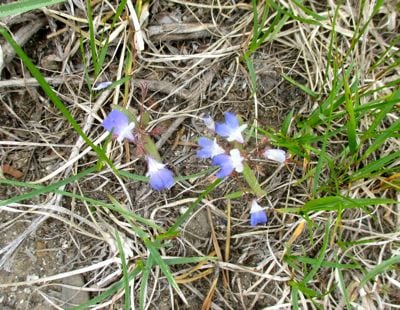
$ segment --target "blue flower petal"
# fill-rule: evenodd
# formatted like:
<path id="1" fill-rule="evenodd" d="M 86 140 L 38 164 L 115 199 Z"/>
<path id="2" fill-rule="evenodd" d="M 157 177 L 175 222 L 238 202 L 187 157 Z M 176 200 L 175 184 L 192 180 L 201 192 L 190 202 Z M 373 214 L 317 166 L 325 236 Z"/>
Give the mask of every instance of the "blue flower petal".
<path id="1" fill-rule="evenodd" d="M 234 113 L 230 112 L 226 112 L 224 113 L 225 117 L 225 121 L 227 125 L 233 128 L 235 128 L 239 127 L 239 122 L 237 118 Z"/>
<path id="2" fill-rule="evenodd" d="M 149 182 L 152 188 L 160 191 L 164 189 L 169 189 L 175 184 L 175 180 L 174 180 L 172 171 L 166 168 L 163 168 L 153 173 L 150 176 Z"/>
<path id="3" fill-rule="evenodd" d="M 246 124 L 240 125 L 238 120 L 234 113 L 230 112 L 226 112 L 225 115 L 225 122 L 223 123 L 216 123 L 216 125 L 215 129 L 216 133 L 225 138 L 230 142 L 235 141 L 240 142 L 238 143 L 243 143 L 244 141 L 242 134 L 242 132 L 247 126 Z"/>
<path id="4" fill-rule="evenodd" d="M 216 141 L 205 137 L 200 137 L 198 143 L 198 144 L 203 148 L 197 151 L 197 156 L 201 158 L 212 158 L 220 154 L 223 154 L 225 151 L 218 145 Z"/>
<path id="5" fill-rule="evenodd" d="M 201 137 L 198 141 L 199 146 L 203 149 L 198 150 L 197 152 L 197 156 L 201 158 L 211 158 L 212 150 L 212 148 L 214 141 L 205 137 Z"/>
<path id="6" fill-rule="evenodd" d="M 224 137 L 228 137 L 231 133 L 232 130 L 231 127 L 224 123 L 216 123 L 215 128 L 215 132 L 221 136 Z"/>
<path id="7" fill-rule="evenodd" d="M 110 132 L 112 131 L 114 135 L 115 135 L 119 136 L 123 129 L 128 126 L 129 120 L 128 118 L 124 113 L 117 110 L 112 110 L 110 114 L 104 120 L 102 124 L 105 129 Z"/>
<path id="8" fill-rule="evenodd" d="M 268 220 L 265 210 L 261 210 L 256 212 L 250 213 L 250 222 L 251 226 L 256 226 L 260 224 L 261 225 L 265 224 Z"/>
<path id="9" fill-rule="evenodd" d="M 222 178 L 228 176 L 233 172 L 234 168 L 233 164 L 229 155 L 223 154 L 221 154 L 216 156 L 212 159 L 212 163 L 214 166 L 218 166 L 221 168 L 220 169 L 216 175 L 218 178 Z"/>

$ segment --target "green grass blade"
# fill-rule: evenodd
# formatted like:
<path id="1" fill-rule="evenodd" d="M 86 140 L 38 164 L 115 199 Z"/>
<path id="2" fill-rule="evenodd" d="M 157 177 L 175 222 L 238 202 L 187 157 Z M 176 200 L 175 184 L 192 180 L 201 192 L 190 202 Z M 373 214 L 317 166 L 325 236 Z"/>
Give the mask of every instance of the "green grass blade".
<path id="1" fill-rule="evenodd" d="M 98 55 L 97 61 L 98 63 L 97 64 L 100 69 L 102 68 L 106 57 L 109 45 L 109 40 L 110 36 L 107 36 L 106 42 L 105 42 L 104 46 L 101 47 L 100 52 Z M 125 7 L 127 0 L 122 0 L 119 4 L 117 8 L 116 12 L 113 18 L 109 31 L 110 33 L 112 32 L 114 28 L 116 23 L 120 17 Z"/>
<path id="2" fill-rule="evenodd" d="M 86 3 L 88 23 L 89 27 L 89 42 L 90 46 L 93 65 L 95 78 L 97 78 L 97 77 L 101 70 L 101 66 L 99 65 L 98 58 L 98 53 L 96 45 L 95 30 L 95 28 L 93 22 L 92 6 L 91 1 L 87 1 Z"/>
<path id="3" fill-rule="evenodd" d="M 253 95 L 256 93 L 256 87 L 257 83 L 256 79 L 256 75 L 253 63 L 249 55 L 245 54 L 244 57 L 245 62 L 247 66 L 250 77 L 251 87 L 251 91 Z"/>
<path id="4" fill-rule="evenodd" d="M 178 230 L 179 227 L 184 223 L 194 210 L 200 201 L 204 198 L 213 190 L 224 180 L 221 179 L 217 179 L 203 191 L 195 201 L 190 206 L 175 222 L 168 230 L 167 233 L 173 233 Z"/>
<path id="5" fill-rule="evenodd" d="M 393 265 L 395 265 L 400 264 L 400 256 L 394 256 L 389 259 L 384 261 L 378 265 L 366 274 L 362 279 L 359 286 L 362 287 L 369 281 L 375 278 L 377 275 L 382 273 L 387 269 Z"/>
<path id="6" fill-rule="evenodd" d="M 343 264 L 335 262 L 331 262 L 323 260 L 321 263 L 321 267 L 329 268 L 344 269 L 359 269 L 360 267 L 359 265 L 355 264 Z M 317 264 L 317 259 L 312 258 L 303 256 L 287 256 L 286 258 L 285 256 L 285 260 L 293 261 L 297 261 L 304 264 L 313 265 Z"/>
<path id="7" fill-rule="evenodd" d="M 242 171 L 243 176 L 247 183 L 250 187 L 254 195 L 258 196 L 256 197 L 261 197 L 266 195 L 266 191 L 263 190 L 260 185 L 252 169 L 245 163 L 244 166 L 243 173 Z"/>
<path id="8" fill-rule="evenodd" d="M 287 136 L 288 134 L 290 125 L 293 118 L 294 112 L 294 110 L 292 109 L 285 118 L 282 123 L 281 127 L 280 132 L 283 136 Z"/>
<path id="9" fill-rule="evenodd" d="M 355 181 L 364 178 L 369 178 L 377 174 L 377 175 L 381 175 L 385 173 L 390 170 L 389 165 L 395 161 L 400 158 L 400 151 L 397 151 L 381 158 L 371 163 L 356 171 L 348 177 L 349 181 Z"/>
<path id="10" fill-rule="evenodd" d="M 218 259 L 217 257 L 209 256 L 205 256 L 203 257 L 185 257 L 163 258 L 164 262 L 168 265 L 173 265 L 186 264 L 197 263 L 205 261 L 214 261 Z"/>
<path id="11" fill-rule="evenodd" d="M 186 299 L 185 298 L 181 290 L 175 280 L 168 266 L 161 257 L 154 243 L 149 240 L 146 238 L 143 240 L 146 246 L 149 251 L 152 258 L 157 266 L 159 266 L 164 275 L 171 286 L 184 301 Z"/>
<path id="12" fill-rule="evenodd" d="M 146 301 L 147 295 L 147 290 L 149 278 L 152 266 L 153 266 L 153 261 L 154 261 L 152 257 L 149 257 L 146 261 L 146 262 L 144 266 L 143 271 L 140 282 L 139 297 L 139 308 L 140 310 L 144 310 L 145 308 Z"/>
<path id="13" fill-rule="evenodd" d="M 96 171 L 96 167 L 94 166 L 92 167 L 87 169 L 77 174 L 65 179 L 50 185 L 45 186 L 17 196 L 15 196 L 11 198 L 0 201 L 0 207 L 6 205 L 24 200 L 27 200 L 39 195 L 46 193 L 53 192 L 62 186 L 76 181 L 77 180 L 82 178 Z M 3 181 L 0 178 L 0 182 Z"/>
<path id="14" fill-rule="evenodd" d="M 108 289 L 104 292 L 85 303 L 76 307 L 72 308 L 72 310 L 83 310 L 90 309 L 91 306 L 93 306 L 114 295 L 122 288 L 123 288 L 123 280 L 119 280 L 118 282 L 114 284 Z M 129 272 L 128 281 L 130 281 L 136 277 L 141 271 L 141 267 L 136 267 L 130 274 Z"/>
<path id="15" fill-rule="evenodd" d="M 282 77 L 287 81 L 297 87 L 301 89 L 302 91 L 310 96 L 315 98 L 318 97 L 319 94 L 311 90 L 311 89 L 304 85 L 296 81 L 289 76 L 285 74 L 282 74 Z"/>
<path id="16" fill-rule="evenodd" d="M 330 196 L 316 199 L 307 202 L 303 207 L 299 208 L 299 212 L 306 214 L 313 212 L 326 211 L 339 211 L 341 207 L 344 209 L 359 208 L 364 209 L 369 206 L 378 205 L 383 204 L 394 203 L 394 201 L 390 199 L 378 198 L 374 199 L 366 198 L 359 198 L 355 199 L 339 196 Z"/>
<path id="17" fill-rule="evenodd" d="M 115 233 L 118 249 L 120 255 L 121 263 L 123 278 L 123 283 L 125 294 L 124 299 L 124 309 L 127 310 L 131 310 L 130 297 L 129 276 L 126 261 L 126 259 L 122 244 L 118 231 L 116 229 Z"/>
<path id="18" fill-rule="evenodd" d="M 344 297 L 347 308 L 349 310 L 353 309 L 350 302 L 350 298 L 348 294 L 346 284 L 343 275 L 342 271 L 338 268 L 337 272 L 338 274 L 340 291 L 342 292 L 343 297 Z"/>
<path id="19" fill-rule="evenodd" d="M 322 21 L 326 20 L 326 17 L 324 17 L 316 13 L 301 3 L 301 1 L 297 0 L 291 0 L 291 2 L 295 4 L 298 7 L 305 13 L 312 17 L 316 20 L 318 21 Z"/>
<path id="20" fill-rule="evenodd" d="M 293 308 L 293 310 L 298 310 L 299 308 L 299 300 L 298 302 L 299 297 L 298 294 L 299 296 L 298 288 L 294 286 L 290 285 L 292 286 L 291 291 L 291 300 Z"/>
<path id="21" fill-rule="evenodd" d="M 22 197 L 21 199 L 17 196 L 8 200 L 0 201 L 0 206 L 9 204 L 15 202 L 11 199 L 18 199 L 18 201 L 26 199 L 33 197 L 42 193 L 52 192 L 83 201 L 87 202 L 93 206 L 100 206 L 102 207 L 118 213 L 128 220 L 129 222 L 134 221 L 140 222 L 146 226 L 154 229 L 160 233 L 164 233 L 164 229 L 159 226 L 150 220 L 144 218 L 137 214 L 122 207 L 119 203 L 113 204 L 106 203 L 102 201 L 65 191 L 58 190 L 59 184 L 52 186 L 52 188 L 48 189 L 48 186 L 44 186 L 35 184 L 28 183 L 5 179 L 0 179 L 0 184 L 6 184 L 14 186 L 32 188 L 39 191 L 29 194 L 28 198 Z M 96 169 L 92 168 L 93 173 Z M 78 180 L 79 176 L 75 179 Z M 147 236 L 147 234 L 143 236 Z"/>
<path id="22" fill-rule="evenodd" d="M 282 7 L 276 3 L 272 0 L 269 0 L 268 2 L 279 14 L 280 15 L 286 15 L 285 22 L 283 23 L 287 23 L 286 22 L 289 17 L 302 23 L 313 25 L 321 25 L 319 21 L 314 19 L 304 18 L 297 15 L 295 15 L 295 14 L 292 10 Z"/>
<path id="23" fill-rule="evenodd" d="M 93 144 L 93 143 L 87 136 L 73 117 L 66 107 L 57 96 L 56 94 L 36 67 L 22 49 L 15 41 L 8 32 L 5 28 L 0 27 L 0 33 L 8 42 L 13 48 L 17 54 L 21 59 L 30 72 L 36 79 L 43 90 L 49 98 L 64 116 L 75 130 L 92 149 L 96 152 L 100 159 L 108 163 L 115 173 L 116 170 L 112 162 L 108 158 L 102 149 Z"/>
<path id="24" fill-rule="evenodd" d="M 375 140 L 368 148 L 363 154 L 362 159 L 365 159 L 374 152 L 382 146 L 387 140 L 387 139 L 396 137 L 397 134 L 400 130 L 400 120 L 397 120 L 396 122 L 392 124 L 389 128 L 381 133 L 377 133 L 377 137 Z"/>
<path id="25" fill-rule="evenodd" d="M 0 8 L 0 18 L 12 15 L 20 14 L 29 11 L 52 5 L 66 1 L 64 0 L 22 0 L 24 1 L 19 1 L 1 5 Z"/>
<path id="26" fill-rule="evenodd" d="M 345 94 L 345 106 L 348 117 L 347 128 L 347 134 L 349 145 L 350 153 L 355 154 L 357 150 L 357 139 L 356 134 L 357 124 L 354 111 L 357 106 L 356 98 L 358 98 L 357 93 L 357 86 L 355 92 L 354 91 L 355 96 L 353 96 L 353 92 L 351 92 L 350 88 L 347 82 L 348 76 L 343 77 L 344 84 L 343 82 Z M 359 85 L 356 81 L 355 85 Z"/>
<path id="27" fill-rule="evenodd" d="M 313 278 L 321 267 L 325 256 L 327 247 L 328 247 L 329 235 L 329 230 L 330 222 L 326 223 L 326 225 L 325 232 L 323 242 L 317 259 L 313 265 L 312 263 L 313 268 L 312 269 L 304 278 L 302 282 L 306 286 Z"/>

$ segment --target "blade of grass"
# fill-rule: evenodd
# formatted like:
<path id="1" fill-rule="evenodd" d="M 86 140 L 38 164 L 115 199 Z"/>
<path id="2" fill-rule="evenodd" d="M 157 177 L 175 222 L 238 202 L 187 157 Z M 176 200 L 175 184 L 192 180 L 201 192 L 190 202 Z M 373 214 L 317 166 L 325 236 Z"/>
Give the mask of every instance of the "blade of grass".
<path id="1" fill-rule="evenodd" d="M 149 257 L 144 265 L 143 271 L 140 282 L 139 297 L 139 308 L 140 310 L 144 310 L 145 308 L 147 296 L 147 290 L 150 273 L 152 268 L 154 264 L 154 260 L 153 257 Z"/>
<path id="2" fill-rule="evenodd" d="M 90 203 L 93 206 L 100 206 L 109 210 L 114 211 L 125 217 L 129 222 L 133 220 L 137 221 L 147 226 L 152 228 L 161 233 L 165 230 L 150 220 L 142 217 L 131 211 L 127 210 L 118 204 L 114 205 L 105 202 L 66 191 L 62 191 L 57 188 L 55 189 L 51 189 L 50 192 L 52 192 L 83 201 Z M 48 186 L 44 186 L 12 180 L 0 179 L 0 184 L 6 184 L 14 186 L 23 187 L 33 188 L 37 190 L 43 190 L 39 193 L 44 193 L 48 192 Z M 5 201 L 0 201 L 0 206 L 5 205 L 16 202 L 11 200 Z M 32 196 L 39 195 L 37 191 L 36 193 L 29 194 L 31 195 L 27 198 L 22 198 L 21 200 L 27 199 Z M 95 170 L 93 168 L 93 173 Z M 78 177 L 76 180 L 80 179 Z M 16 196 L 15 198 L 20 196 Z"/>
<path id="3" fill-rule="evenodd" d="M 213 190 L 224 180 L 221 179 L 217 179 L 203 191 L 195 201 L 190 206 L 175 222 L 168 230 L 167 233 L 172 233 L 176 232 L 179 227 L 184 223 L 194 210 L 200 201 L 204 198 Z"/>
<path id="4" fill-rule="evenodd" d="M 364 276 L 360 282 L 360 288 L 361 288 L 368 282 L 373 279 L 379 274 L 383 273 L 387 269 L 393 265 L 400 264 L 400 256 L 394 256 L 389 259 L 384 261 L 378 265 L 370 271 Z"/>
<path id="5" fill-rule="evenodd" d="M 310 96 L 315 98 L 319 96 L 319 94 L 311 90 L 311 89 L 304 85 L 294 80 L 289 76 L 285 74 L 282 74 L 282 77 L 290 83 L 299 88 L 304 92 Z"/>
<path id="6" fill-rule="evenodd" d="M 124 285 L 123 280 L 121 279 L 104 292 L 85 303 L 76 307 L 72 308 L 72 310 L 83 310 L 90 309 L 92 305 L 93 306 L 101 302 L 111 296 L 114 296 Z M 142 267 L 136 267 L 130 274 L 129 272 L 128 281 L 130 281 L 133 279 L 142 271 Z"/>
<path id="7" fill-rule="evenodd" d="M 302 282 L 306 286 L 313 278 L 321 267 L 325 256 L 328 245 L 329 237 L 329 230 L 330 222 L 329 220 L 326 224 L 324 237 L 322 245 L 317 259 L 312 265 L 313 267 L 311 271 L 305 276 Z"/>
<path id="8" fill-rule="evenodd" d="M 0 207 L 13 203 L 15 203 L 23 200 L 27 200 L 39 195 L 46 193 L 53 192 L 62 186 L 76 181 L 96 171 L 96 167 L 93 166 L 77 174 L 65 179 L 50 185 L 44 186 L 26 193 L 7 199 L 0 201 Z M 0 182 L 5 183 L 4 180 L 0 179 Z"/>
<path id="9" fill-rule="evenodd" d="M 321 267 L 329 268 L 344 269 L 359 269 L 360 267 L 359 265 L 355 264 L 343 264 L 335 262 L 331 262 L 323 260 L 321 263 Z M 314 265 L 318 263 L 316 259 L 308 257 L 302 256 L 285 256 L 285 260 L 293 261 L 297 261 L 304 264 Z"/>
<path id="10" fill-rule="evenodd" d="M 354 84 L 356 85 L 354 93 L 353 91 L 352 93 L 348 84 L 348 76 L 343 76 L 345 97 L 345 106 L 348 118 L 347 127 L 347 134 L 349 145 L 350 153 L 355 154 L 357 150 L 357 143 L 356 132 L 357 124 L 354 110 L 358 105 L 356 101 L 358 97 L 357 95 L 358 91 L 358 84 L 357 80 Z"/>
<path id="11" fill-rule="evenodd" d="M 29 11 L 47 6 L 53 5 L 58 3 L 65 2 L 65 0 L 22 0 L 24 1 L 19 1 L 11 3 L 6 4 L 2 4 L 0 7 L 0 18 L 3 17 L 20 14 Z"/>
<path id="12" fill-rule="evenodd" d="M 95 75 L 97 78 L 98 73 L 100 73 L 101 69 L 103 66 L 108 49 L 110 36 L 107 36 L 105 44 L 100 49 L 100 53 L 98 53 L 97 62 L 97 64 L 100 69 Z M 113 18 L 109 31 L 110 33 L 112 32 L 114 28 L 116 23 L 120 17 L 125 7 L 127 0 L 122 0 L 119 4 L 117 8 L 116 12 Z M 90 3 L 90 1 L 87 2 Z"/>
<path id="13" fill-rule="evenodd" d="M 143 239 L 143 240 L 146 247 L 149 251 L 152 258 L 157 266 L 159 266 L 164 275 L 171 286 L 177 293 L 185 304 L 187 304 L 187 302 L 184 296 L 184 295 L 176 282 L 168 266 L 164 261 L 160 255 L 156 247 L 153 242 L 146 238 Z"/>
<path id="14" fill-rule="evenodd" d="M 339 284 L 340 290 L 345 300 L 346 305 L 349 310 L 353 309 L 350 302 L 350 297 L 349 297 L 345 281 L 343 275 L 342 271 L 338 268 L 337 269 L 335 272 L 337 272 L 339 280 Z"/>
<path id="15" fill-rule="evenodd" d="M 392 163 L 400 158 L 400 151 L 397 151 L 370 163 L 362 168 L 359 169 L 352 174 L 347 178 L 348 180 L 353 182 L 360 179 L 365 178 L 370 178 L 375 175 L 381 175 L 391 170 L 388 166 Z M 394 166 L 393 170 L 395 171 L 397 170 Z"/>
<path id="16" fill-rule="evenodd" d="M 127 310 L 131 310 L 130 297 L 129 276 L 126 261 L 126 259 L 122 244 L 118 231 L 116 229 L 115 234 L 115 236 L 117 243 L 118 250 L 120 255 L 122 271 L 123 279 L 123 284 L 125 293 L 124 300 L 124 309 Z"/>
<path id="17" fill-rule="evenodd" d="M 104 161 L 117 173 L 115 167 L 106 155 L 103 149 L 100 148 L 93 144 L 93 143 L 87 136 L 73 117 L 66 107 L 59 98 L 36 67 L 22 49 L 15 41 L 8 32 L 5 28 L 0 27 L 0 33 L 8 42 L 13 48 L 17 54 L 21 59 L 30 72 L 36 79 L 43 90 L 49 98 L 64 116 L 71 125 L 75 130 L 90 147 L 96 152 L 100 159 Z"/>
<path id="18" fill-rule="evenodd" d="M 297 209 L 302 213 L 307 214 L 312 212 L 327 211 L 337 211 L 341 208 L 347 209 L 352 208 L 360 208 L 364 209 L 369 206 L 378 205 L 383 204 L 394 203 L 394 200 L 381 198 L 372 199 L 370 198 L 349 198 L 341 196 L 329 196 L 316 199 L 309 201 L 302 207 Z"/>
<path id="19" fill-rule="evenodd" d="M 98 57 L 98 53 L 95 40 L 95 28 L 93 22 L 92 5 L 91 1 L 87 1 L 86 4 L 87 14 L 89 29 L 89 35 L 90 39 L 89 42 L 90 46 L 93 65 L 94 69 L 94 74 L 96 78 L 101 70 L 101 66 L 99 66 Z"/>
<path id="20" fill-rule="evenodd" d="M 397 120 L 396 122 L 391 125 L 388 129 L 382 132 L 376 133 L 377 137 L 375 140 L 368 148 L 363 154 L 362 159 L 365 159 L 374 152 L 382 146 L 389 138 L 394 138 L 397 136 L 398 139 L 397 133 L 399 132 L 400 128 L 400 120 Z"/>

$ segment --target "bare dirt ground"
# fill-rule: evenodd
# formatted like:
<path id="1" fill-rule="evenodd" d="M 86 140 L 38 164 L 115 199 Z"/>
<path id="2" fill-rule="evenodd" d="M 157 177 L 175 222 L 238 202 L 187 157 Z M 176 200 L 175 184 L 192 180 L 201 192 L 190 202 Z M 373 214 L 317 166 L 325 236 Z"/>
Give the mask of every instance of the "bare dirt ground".
<path id="1" fill-rule="evenodd" d="M 283 74 L 322 93 L 330 84 L 325 82 L 324 69 L 330 22 L 320 27 L 288 22 L 272 42 L 265 43 L 252 56 L 257 79 L 257 103 L 252 95 L 248 70 L 241 58 L 252 35 L 252 4 L 228 1 L 217 6 L 214 2 L 152 1 L 144 8 L 149 14 L 142 25 L 145 36 L 146 49 L 139 54 L 134 43 L 134 33 L 127 11 L 117 22 L 99 81 L 114 81 L 131 74 L 132 79 L 116 88 L 98 94 L 90 91 L 85 79 L 94 70 L 86 68 L 90 58 L 86 9 L 80 0 L 2 20 L 13 34 L 22 29 L 30 34 L 23 48 L 93 142 L 104 134 L 101 122 L 114 104 L 139 109 L 146 106 L 151 116 L 151 130 L 156 129 L 155 141 L 164 160 L 178 176 L 186 176 L 206 170 L 210 164 L 196 157 L 196 138 L 208 133 L 200 118 L 207 113 L 221 121 L 225 111 L 233 111 L 250 125 L 257 118 L 259 128 L 279 130 L 286 116 L 293 111 L 296 119 L 307 118 L 319 103 L 283 78 Z M 147 290 L 148 309 L 201 309 L 210 295 L 210 309 L 261 309 L 265 307 L 291 309 L 290 283 L 301 280 L 310 269 L 282 261 L 290 246 L 293 255 L 302 255 L 315 258 L 322 249 L 326 222 L 334 223 L 336 215 L 329 212 L 313 215 L 315 226 L 302 229 L 306 222 L 297 214 L 283 214 L 277 209 L 302 205 L 311 197 L 310 182 L 304 181 L 309 170 L 301 157 L 284 166 L 253 158 L 251 164 L 268 196 L 265 200 L 269 221 L 266 227 L 249 228 L 249 193 L 231 200 L 229 228 L 227 194 L 237 191 L 246 191 L 246 184 L 237 173 L 203 199 L 178 236 L 168 241 L 160 251 L 163 257 L 218 256 L 220 250 L 223 259 L 217 264 L 205 262 L 196 269 L 193 264 L 170 266 L 187 301 L 187 305 L 177 296 L 160 270 L 155 267 L 150 273 Z M 119 255 L 113 231 L 118 230 L 126 247 L 132 252 L 129 261 L 132 268 L 148 256 L 147 249 L 122 216 L 101 206 L 53 192 L 49 192 L 0 209 L 0 309 L 60 309 L 84 303 L 97 296 L 121 278 L 121 269 L 114 259 Z M 19 58 L 9 56 L 1 73 L 0 92 L 0 153 L 4 177 L 42 185 L 49 185 L 82 171 L 96 163 L 97 155 L 92 151 L 85 152 L 86 147 L 68 122 L 46 96 Z M 342 227 L 330 227 L 340 231 L 340 242 L 373 239 L 371 243 L 340 248 L 339 244 L 332 244 L 325 259 L 347 264 L 359 263 L 362 269 L 343 270 L 341 274 L 351 301 L 369 309 L 388 309 L 389 305 L 400 307 L 400 298 L 398 266 L 390 273 L 392 282 L 376 282 L 363 296 L 357 289 L 364 270 L 398 252 L 399 212 L 383 207 L 375 209 L 371 217 L 358 209 L 344 213 Z M 128 210 L 153 221 L 167 229 L 214 179 L 207 176 L 186 179 L 167 192 L 157 193 L 144 182 L 117 178 L 110 169 L 90 174 L 65 186 L 65 191 L 109 203 L 110 195 Z M 313 302 L 301 295 L 300 303 L 304 309 L 344 309 L 345 302 L 338 285 L 339 274 L 326 267 L 319 270 L 309 287 L 321 293 Z M 146 175 L 146 164 L 133 144 L 112 144 L 106 150 L 112 162 L 135 174 Z M 99 33 L 109 25 L 113 10 L 107 2 L 95 1 L 93 11 Z M 345 51 L 348 32 L 354 30 L 350 22 L 358 10 L 349 3 L 344 3 L 339 35 Z M 0 199 L 5 200 L 30 191 L 26 188 L 1 184 Z M 122 288 L 98 307 L 105 309 L 121 309 L 123 305 Z M 322 15 L 333 16 L 334 6 L 311 1 L 311 6 Z M 133 300 L 137 308 L 141 282 L 139 277 L 132 280 Z M 394 30 L 387 29 L 385 36 L 379 38 L 391 42 Z M 395 198 L 395 191 L 388 190 L 381 196 Z M 309 163 L 316 163 L 316 156 L 311 154 Z M 248 148 L 257 149 L 257 143 L 251 142 Z M 47 218 L 32 227 L 43 215 Z M 22 243 L 16 246 L 19 235 Z M 41 25 L 36 30 L 31 24 Z"/>

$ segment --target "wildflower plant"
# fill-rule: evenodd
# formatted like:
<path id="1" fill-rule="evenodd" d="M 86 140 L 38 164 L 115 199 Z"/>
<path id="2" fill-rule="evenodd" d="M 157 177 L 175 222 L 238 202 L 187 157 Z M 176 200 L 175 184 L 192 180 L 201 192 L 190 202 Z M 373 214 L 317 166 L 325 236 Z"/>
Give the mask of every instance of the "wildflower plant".
<path id="1" fill-rule="evenodd" d="M 241 124 L 237 116 L 231 112 L 225 112 L 225 122 L 215 122 L 209 115 L 203 118 L 204 124 L 214 136 L 213 138 L 205 137 L 198 138 L 198 144 L 200 148 L 197 152 L 197 156 L 202 159 L 211 159 L 211 164 L 218 169 L 216 177 L 222 179 L 229 177 L 234 171 L 240 175 L 241 173 L 249 186 L 248 192 L 252 194 L 258 198 L 262 198 L 266 193 L 261 187 L 254 173 L 245 159 L 249 157 L 246 151 L 244 132 L 248 124 Z M 256 199 L 252 201 L 250 216 L 250 225 L 255 226 L 261 224 L 267 223 L 267 216 L 265 210 L 261 208 Z M 281 163 L 286 162 L 286 152 L 282 150 L 268 148 L 261 154 L 267 159 Z M 217 142 L 218 136 L 225 139 L 228 143 L 225 149 Z"/>
<path id="2" fill-rule="evenodd" d="M 146 112 L 142 112 L 141 116 L 137 118 L 135 113 L 117 106 L 114 106 L 114 108 L 104 120 L 102 124 L 105 130 L 111 133 L 113 137 L 121 144 L 124 140 L 136 144 L 136 152 L 139 156 L 144 155 L 147 162 L 148 171 L 147 171 L 146 175 L 149 179 L 150 186 L 155 190 L 160 191 L 166 189 L 170 189 L 175 183 L 173 172 L 164 164 L 161 162 L 161 158 L 158 152 L 154 142 L 147 131 L 143 130 L 147 125 L 149 117 Z"/>

